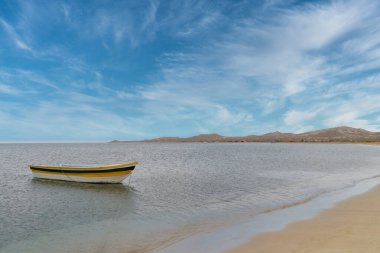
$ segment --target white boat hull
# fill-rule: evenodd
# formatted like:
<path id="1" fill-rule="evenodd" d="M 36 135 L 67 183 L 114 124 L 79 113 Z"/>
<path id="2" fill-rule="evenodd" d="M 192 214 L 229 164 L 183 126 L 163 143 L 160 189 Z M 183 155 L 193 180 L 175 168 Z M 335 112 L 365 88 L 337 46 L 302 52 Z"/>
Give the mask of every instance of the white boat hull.
<path id="1" fill-rule="evenodd" d="M 57 166 L 41 165 L 29 165 L 32 172 L 34 178 L 50 179 L 55 180 L 72 181 L 76 182 L 97 183 L 120 183 L 129 176 L 130 176 L 134 169 L 137 162 L 134 162 L 126 164 L 119 164 L 100 166 L 86 166 L 74 165 L 70 166 L 64 165 Z"/>

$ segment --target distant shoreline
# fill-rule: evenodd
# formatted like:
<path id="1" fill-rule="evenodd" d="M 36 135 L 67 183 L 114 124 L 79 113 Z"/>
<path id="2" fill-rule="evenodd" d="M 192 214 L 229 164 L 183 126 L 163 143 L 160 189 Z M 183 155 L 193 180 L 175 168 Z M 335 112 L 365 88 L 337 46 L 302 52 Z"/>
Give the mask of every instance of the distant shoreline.
<path id="1" fill-rule="evenodd" d="M 116 144 L 121 143 L 119 144 L 128 143 L 165 143 L 169 144 L 178 143 L 195 143 L 212 144 L 216 143 L 225 144 L 234 144 L 232 143 L 240 144 L 245 144 L 243 143 L 250 144 L 254 143 L 271 144 L 349 144 L 368 145 L 380 145 L 379 141 L 358 142 L 343 141 L 327 142 L 294 142 L 296 141 L 290 142 L 269 142 L 261 141 L 241 142 L 230 142 L 224 141 L 218 142 L 220 141 L 209 142 L 193 141 L 195 142 L 181 141 L 175 141 L 177 142 L 169 141 L 157 141 L 153 142 L 153 141 L 142 140 L 140 141 L 111 141 L 106 143 L 111 144 Z"/>
<path id="2" fill-rule="evenodd" d="M 335 128 L 330 128 L 296 134 L 292 133 L 273 132 L 261 135 L 235 136 L 235 137 L 224 136 L 217 134 L 203 134 L 190 137 L 163 137 L 138 141 L 124 141 L 114 140 L 109 143 L 139 142 L 149 142 L 172 143 L 172 142 L 179 143 L 189 142 L 206 143 L 246 143 L 244 142 L 253 143 L 347 143 L 370 144 L 380 144 L 380 132 L 373 132 L 358 128 L 344 127 L 337 127 Z"/>

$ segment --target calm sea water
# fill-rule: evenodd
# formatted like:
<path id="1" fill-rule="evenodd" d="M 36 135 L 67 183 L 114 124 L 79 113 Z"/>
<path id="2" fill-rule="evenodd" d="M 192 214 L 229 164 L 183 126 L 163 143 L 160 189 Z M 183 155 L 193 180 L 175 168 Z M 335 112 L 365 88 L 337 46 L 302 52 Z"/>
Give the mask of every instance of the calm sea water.
<path id="1" fill-rule="evenodd" d="M 380 148 L 376 146 L 320 144 L 272 144 L 182 143 L 123 143 L 119 144 L 0 144 L 0 253 L 67 252 L 105 252 L 110 253 L 143 252 L 164 246 L 194 234 L 219 228 L 254 216 L 260 213 L 299 203 L 321 194 L 352 185 L 356 182 L 380 175 Z M 61 163 L 101 164 L 126 162 L 133 160 L 139 161 L 128 187 L 128 179 L 121 185 L 100 185 L 41 180 L 33 180 L 27 164 L 32 163 L 54 164 Z"/>

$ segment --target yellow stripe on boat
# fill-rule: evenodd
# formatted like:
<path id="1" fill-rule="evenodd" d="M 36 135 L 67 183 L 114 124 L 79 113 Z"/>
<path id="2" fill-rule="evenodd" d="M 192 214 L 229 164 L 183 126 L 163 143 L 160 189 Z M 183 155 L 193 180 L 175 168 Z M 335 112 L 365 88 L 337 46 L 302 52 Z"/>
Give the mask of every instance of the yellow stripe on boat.
<path id="1" fill-rule="evenodd" d="M 66 176 L 86 177 L 110 177 L 114 176 L 127 175 L 131 173 L 132 172 L 131 170 L 127 171 L 115 172 L 94 173 L 68 173 L 64 171 L 50 172 L 52 171 L 45 171 L 35 170 L 31 169 L 33 173 L 44 174 L 67 175 Z"/>

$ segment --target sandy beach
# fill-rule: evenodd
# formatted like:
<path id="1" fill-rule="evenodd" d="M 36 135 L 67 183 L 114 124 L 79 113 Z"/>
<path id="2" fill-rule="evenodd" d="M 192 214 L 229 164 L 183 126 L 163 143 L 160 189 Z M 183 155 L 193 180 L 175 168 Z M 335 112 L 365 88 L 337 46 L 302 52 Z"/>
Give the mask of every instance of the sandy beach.
<path id="1" fill-rule="evenodd" d="M 365 253 L 380 252 L 380 185 L 368 192 L 354 197 L 339 203 L 333 208 L 324 211 L 315 218 L 297 222 L 291 224 L 279 231 L 261 234 L 256 236 L 248 243 L 227 252 L 229 253 L 253 253 L 257 252 L 274 253 L 299 253 L 318 253 L 336 253 L 340 252 L 353 253 L 361 252 Z"/>

